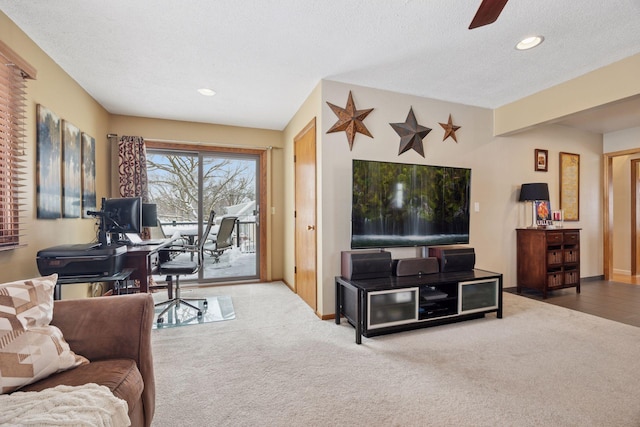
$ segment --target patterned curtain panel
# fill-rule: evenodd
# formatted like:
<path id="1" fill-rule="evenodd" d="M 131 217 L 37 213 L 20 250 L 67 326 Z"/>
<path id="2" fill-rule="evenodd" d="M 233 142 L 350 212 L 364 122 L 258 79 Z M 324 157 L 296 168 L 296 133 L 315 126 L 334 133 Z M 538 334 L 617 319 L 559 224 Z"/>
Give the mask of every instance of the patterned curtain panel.
<path id="1" fill-rule="evenodd" d="M 138 196 L 142 197 L 143 204 L 148 202 L 148 183 L 146 163 L 146 149 L 144 139 L 138 136 L 121 136 L 118 143 L 119 163 L 119 191 L 121 197 L 134 197 Z M 143 239 L 150 239 L 150 229 L 144 228 L 140 234 Z"/>
<path id="2" fill-rule="evenodd" d="M 146 164 L 146 149 L 143 137 L 133 136 L 121 136 L 118 143 L 119 161 L 119 192 L 122 197 L 130 197 L 141 196 L 143 201 L 148 203 L 148 184 Z"/>

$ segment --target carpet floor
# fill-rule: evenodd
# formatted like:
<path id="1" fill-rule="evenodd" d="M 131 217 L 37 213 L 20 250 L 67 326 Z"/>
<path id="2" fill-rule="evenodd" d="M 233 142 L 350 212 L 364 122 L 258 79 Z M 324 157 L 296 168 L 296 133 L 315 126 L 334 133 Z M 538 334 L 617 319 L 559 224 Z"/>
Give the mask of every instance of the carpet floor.
<path id="1" fill-rule="evenodd" d="M 236 320 L 152 331 L 157 390 L 156 411 L 153 426 L 318 426 L 335 425 L 358 426 L 640 426 L 640 407 L 637 403 L 640 339 L 638 328 L 504 292 L 504 319 L 491 314 L 482 319 L 364 339 L 361 346 L 354 343 L 354 329 L 345 320 L 339 325 L 318 319 L 309 307 L 283 284 L 279 283 L 228 286 L 194 290 L 193 296 L 231 295 Z"/>

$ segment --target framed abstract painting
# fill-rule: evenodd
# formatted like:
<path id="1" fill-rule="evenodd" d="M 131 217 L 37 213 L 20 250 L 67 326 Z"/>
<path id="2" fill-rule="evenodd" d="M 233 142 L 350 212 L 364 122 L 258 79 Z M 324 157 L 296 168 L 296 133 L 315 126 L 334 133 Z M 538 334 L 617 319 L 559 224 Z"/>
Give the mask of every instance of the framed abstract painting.
<path id="1" fill-rule="evenodd" d="M 55 219 L 61 217 L 61 161 L 62 157 L 61 132 L 61 122 L 58 116 L 42 105 L 37 105 L 37 138 L 36 161 L 36 181 L 37 219 Z"/>
<path id="2" fill-rule="evenodd" d="M 79 218 L 81 209 L 81 141 L 80 132 L 78 128 L 67 121 L 63 120 L 63 139 L 63 177 L 62 181 L 63 185 L 62 190 L 63 199 L 62 212 L 64 218 Z"/>
<path id="3" fill-rule="evenodd" d="M 97 211 L 96 200 L 96 174 L 95 151 L 95 139 L 86 133 L 82 133 L 82 145 L 81 149 L 82 163 L 82 218 L 95 218 L 92 216 L 86 214 L 87 210 Z"/>

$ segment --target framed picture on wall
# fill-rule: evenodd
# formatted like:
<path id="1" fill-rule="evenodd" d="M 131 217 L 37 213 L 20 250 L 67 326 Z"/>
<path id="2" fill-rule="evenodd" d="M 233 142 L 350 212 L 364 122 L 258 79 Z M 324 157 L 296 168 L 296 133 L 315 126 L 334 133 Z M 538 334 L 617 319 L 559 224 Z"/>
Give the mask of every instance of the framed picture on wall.
<path id="1" fill-rule="evenodd" d="M 542 171 L 547 172 L 548 170 L 548 150 L 539 149 L 535 149 L 535 171 Z"/>
<path id="2" fill-rule="evenodd" d="M 37 219 L 55 219 L 61 217 L 61 166 L 62 156 L 61 133 L 61 120 L 57 115 L 42 105 L 37 105 L 37 132 L 36 169 Z"/>
<path id="3" fill-rule="evenodd" d="M 97 211 L 96 200 L 96 181 L 95 146 L 95 139 L 89 135 L 83 132 L 82 135 L 82 145 L 81 149 L 82 163 L 82 178 L 81 182 L 82 186 L 82 218 L 93 218 L 93 216 L 86 214 L 87 210 Z"/>
<path id="4" fill-rule="evenodd" d="M 63 201 L 62 212 L 64 218 L 79 218 L 81 209 L 81 138 L 79 129 L 75 126 L 63 119 L 62 133 L 63 151 L 63 168 L 62 181 Z"/>
<path id="5" fill-rule="evenodd" d="M 562 152 L 559 154 L 560 164 L 560 174 L 559 178 L 560 196 L 560 208 L 564 213 L 564 221 L 578 221 L 579 219 L 580 163 L 580 155 L 576 154 Z"/>

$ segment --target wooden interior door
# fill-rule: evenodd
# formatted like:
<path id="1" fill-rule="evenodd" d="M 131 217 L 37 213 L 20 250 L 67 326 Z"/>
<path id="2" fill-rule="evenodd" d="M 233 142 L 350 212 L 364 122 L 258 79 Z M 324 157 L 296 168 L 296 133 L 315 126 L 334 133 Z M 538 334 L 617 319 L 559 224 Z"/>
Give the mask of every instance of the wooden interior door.
<path id="1" fill-rule="evenodd" d="M 639 216 L 640 208 L 640 196 L 638 192 L 640 189 L 640 166 L 639 168 L 640 159 L 631 159 L 631 206 L 632 210 L 631 215 L 631 276 L 636 276 L 640 270 L 640 251 L 637 249 L 640 248 L 640 220 Z"/>
<path id="2" fill-rule="evenodd" d="M 316 127 L 314 118 L 294 139 L 295 197 L 295 291 L 315 312 L 317 308 L 317 268 L 316 257 L 317 253 L 316 244 L 317 239 L 316 232 Z"/>

